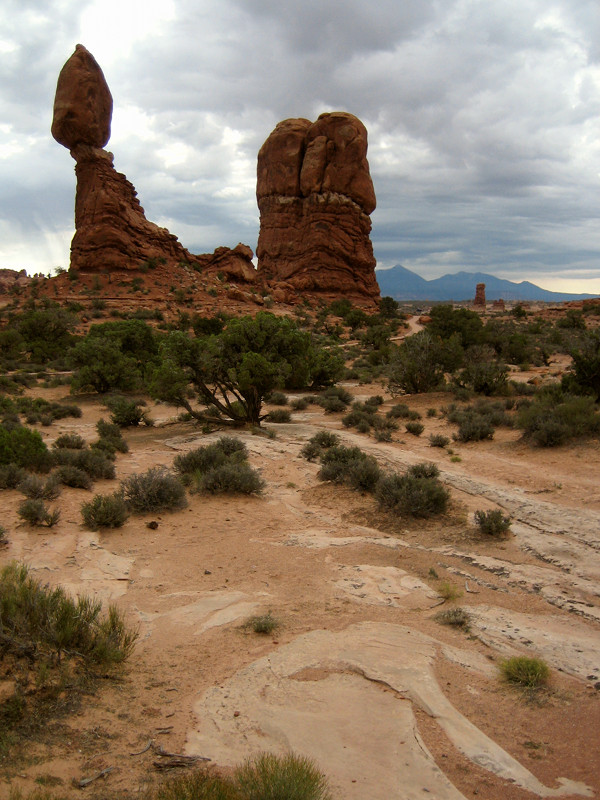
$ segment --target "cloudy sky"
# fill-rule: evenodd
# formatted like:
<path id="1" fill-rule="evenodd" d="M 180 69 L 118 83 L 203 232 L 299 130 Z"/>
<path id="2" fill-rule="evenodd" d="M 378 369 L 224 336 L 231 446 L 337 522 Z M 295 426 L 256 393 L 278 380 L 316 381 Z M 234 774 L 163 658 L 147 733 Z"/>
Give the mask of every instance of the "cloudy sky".
<path id="1" fill-rule="evenodd" d="M 112 136 L 107 148 L 115 153 L 115 166 L 133 182 L 149 219 L 170 229 L 194 253 L 243 241 L 255 249 L 258 231 L 255 185 L 257 151 L 278 121 L 290 117 L 316 118 L 321 111 L 348 110 L 363 120 L 369 132 L 369 160 L 379 206 L 372 216 L 374 249 L 380 268 L 400 263 L 429 279 L 461 270 L 489 272 L 513 280 L 528 279 L 550 289 L 600 293 L 600 3 L 596 0 L 177 0 L 2 0 L 0 7 L 0 266 L 46 272 L 68 264 L 68 248 L 73 233 L 74 161 L 49 135 L 57 75 L 78 41 L 87 46 L 102 67 L 114 98 Z"/>

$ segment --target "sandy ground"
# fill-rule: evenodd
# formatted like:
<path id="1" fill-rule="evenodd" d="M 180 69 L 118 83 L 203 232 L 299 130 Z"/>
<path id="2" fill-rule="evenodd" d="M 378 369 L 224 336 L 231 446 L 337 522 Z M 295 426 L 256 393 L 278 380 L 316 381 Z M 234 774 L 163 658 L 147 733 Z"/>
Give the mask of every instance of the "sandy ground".
<path id="1" fill-rule="evenodd" d="M 342 428 L 339 415 L 325 415 L 314 406 L 294 414 L 292 424 L 272 425 L 276 439 L 240 433 L 268 486 L 261 498 L 190 496 L 188 507 L 180 512 L 130 518 L 122 529 L 92 534 L 83 527 L 79 508 L 91 493 L 66 488 L 58 501 L 62 520 L 51 531 L 17 524 L 18 492 L 2 492 L 3 521 L 11 540 L 0 560 L 23 559 L 40 580 L 116 602 L 141 633 L 136 650 L 120 680 L 104 682 L 74 713 L 33 738 L 27 759 L 0 765 L 0 798 L 8 797 L 11 786 L 29 790 L 44 783 L 73 798 L 82 794 L 71 782 L 112 767 L 110 774 L 84 789 L 86 797 L 131 796 L 158 779 L 156 748 L 205 758 L 224 769 L 257 752 L 292 750 L 311 756 L 328 776 L 335 798 L 353 800 L 431 797 L 518 800 L 535 797 L 600 797 L 600 592 L 600 442 L 537 451 L 520 442 L 517 431 L 499 429 L 493 441 L 452 446 L 455 455 L 428 445 L 429 434 L 454 430 L 441 417 L 425 417 L 425 409 L 449 403 L 447 394 L 408 398 L 408 404 L 424 413 L 425 432 L 418 438 L 399 431 L 390 444 Z M 453 496 L 450 514 L 437 520 L 394 519 L 378 511 L 372 497 L 318 481 L 318 466 L 299 457 L 302 445 L 320 428 L 337 429 L 344 443 L 358 444 L 391 470 L 424 460 L 436 462 Z M 172 462 L 175 455 L 213 440 L 190 424 L 173 422 L 176 410 L 160 404 L 150 410 L 158 426 L 125 431 L 131 452 L 117 457 L 117 478 Z M 531 698 L 501 682 L 497 662 L 515 653 L 543 657 L 552 668 L 550 688 Z M 482 540 L 473 523 L 474 510 L 501 507 L 513 518 L 512 537 L 498 541 Z M 40 430 L 49 444 L 62 432 L 76 431 L 92 442 L 96 420 L 106 412 L 96 400 L 87 399 L 82 420 L 68 419 Z M 433 616 L 452 604 L 470 610 L 473 622 L 469 634 L 438 624 Z M 282 623 L 274 635 L 258 635 L 241 626 L 251 614 L 270 612 Z M 444 603 L 437 590 L 447 580 L 463 593 L 454 603 Z M 382 391 L 381 387 L 350 387 L 359 399 Z M 93 493 L 114 491 L 116 481 L 98 481 Z M 38 390 L 48 400 L 64 396 L 64 390 Z"/>

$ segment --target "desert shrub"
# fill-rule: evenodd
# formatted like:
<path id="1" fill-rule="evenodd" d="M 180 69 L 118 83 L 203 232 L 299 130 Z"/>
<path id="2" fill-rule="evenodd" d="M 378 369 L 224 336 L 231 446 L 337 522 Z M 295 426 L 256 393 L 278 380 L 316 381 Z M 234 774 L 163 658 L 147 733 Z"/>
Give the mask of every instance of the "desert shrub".
<path id="1" fill-rule="evenodd" d="M 110 412 L 111 422 L 121 428 L 136 427 L 143 423 L 150 426 L 154 423 L 147 415 L 140 403 L 121 396 L 117 396 L 107 399 L 106 404 Z"/>
<path id="2" fill-rule="evenodd" d="M 97 451 L 87 450 L 79 450 L 59 449 L 53 454 L 55 463 L 60 466 L 67 465 L 74 466 L 86 472 L 93 480 L 100 479 L 113 479 L 115 476 L 115 467 L 111 460 L 101 453 Z"/>
<path id="3" fill-rule="evenodd" d="M 432 418 L 437 416 L 437 409 L 433 407 L 431 407 L 427 409 L 427 416 L 428 418 Z"/>
<path id="4" fill-rule="evenodd" d="M 50 511 L 46 506 L 43 500 L 39 499 L 26 499 L 19 504 L 17 513 L 24 521 L 34 526 L 42 526 L 53 527 L 59 520 L 61 512 L 57 509 Z"/>
<path id="5" fill-rule="evenodd" d="M 383 429 L 381 430 L 376 430 L 374 433 L 374 437 L 377 442 L 392 442 L 392 434 L 391 430 L 387 429 Z"/>
<path id="6" fill-rule="evenodd" d="M 8 538 L 8 534 L 4 526 L 0 525 L 0 548 L 1 548 L 7 545 L 9 541 Z"/>
<path id="7" fill-rule="evenodd" d="M 399 418 L 409 418 L 410 414 L 410 410 L 407 404 L 403 403 L 399 403 L 391 407 L 388 411 L 386 415 L 387 417 L 396 419 Z"/>
<path id="8" fill-rule="evenodd" d="M 248 760 L 234 771 L 234 782 L 244 800 L 276 800 L 281 797 L 290 800 L 332 800 L 326 779 L 310 759 L 290 753 L 280 757 L 269 753 L 265 753 Z"/>
<path id="9" fill-rule="evenodd" d="M 382 477 L 375 489 L 375 496 L 380 506 L 386 510 L 417 517 L 427 517 L 445 512 L 449 499 L 449 492 L 440 482 L 437 477 L 422 477 L 418 475 L 407 473 L 403 475 L 395 473 Z"/>
<path id="10" fill-rule="evenodd" d="M 308 407 L 309 403 L 307 399 L 303 397 L 299 397 L 294 399 L 290 404 L 292 409 L 296 411 L 300 411 L 304 410 Z"/>
<path id="11" fill-rule="evenodd" d="M 62 653 L 76 653 L 78 657 L 89 664 L 106 664 L 122 662 L 131 654 L 138 633 L 127 629 L 121 616 L 114 606 L 110 607 L 107 614 L 103 614 L 101 603 L 84 596 L 74 599 L 68 596 L 61 587 L 53 588 L 43 585 L 29 575 L 27 566 L 13 562 L 0 570 L 0 630 L 3 634 L 3 650 L 18 654 L 31 651 L 38 658 L 53 654 L 59 660 Z"/>
<path id="12" fill-rule="evenodd" d="M 377 411 L 372 407 L 370 408 L 357 401 L 352 404 L 351 411 L 342 418 L 342 424 L 346 427 L 354 427 L 360 430 L 358 432 L 368 433 L 374 424 Z"/>
<path id="13" fill-rule="evenodd" d="M 339 444 L 339 436 L 333 432 L 322 430 L 314 434 L 308 442 L 304 446 L 301 451 L 301 456 L 309 461 L 313 461 L 319 458 L 324 450 Z"/>
<path id="14" fill-rule="evenodd" d="M 0 489 L 15 489 L 23 480 L 27 474 L 26 470 L 14 464 L 0 465 Z"/>
<path id="15" fill-rule="evenodd" d="M 573 439 L 600 434 L 600 414 L 591 396 L 576 396 L 564 394 L 559 390 L 549 389 L 539 393 L 531 403 L 521 405 L 518 414 L 518 426 L 523 429 L 524 437 L 536 445 L 544 447 L 560 445 Z"/>
<path id="16" fill-rule="evenodd" d="M 437 591 L 441 598 L 446 602 L 450 601 L 451 602 L 460 598 L 463 593 L 456 585 L 448 581 L 441 581 L 437 587 Z"/>
<path id="17" fill-rule="evenodd" d="M 550 673 L 549 667 L 543 660 L 535 658 L 531 658 L 523 656 L 517 656 L 502 661 L 499 666 L 501 674 L 507 682 L 528 688 L 536 688 L 547 683 Z"/>
<path id="18" fill-rule="evenodd" d="M 30 499 L 51 500 L 56 499 L 60 493 L 60 481 L 54 476 L 50 476 L 45 482 L 36 475 L 28 475 L 17 487 L 20 492 Z"/>
<path id="19" fill-rule="evenodd" d="M 493 349 L 487 345 L 470 347 L 466 354 L 466 366 L 455 379 L 457 385 L 469 388 L 478 394 L 490 395 L 499 393 L 504 390 L 507 384 L 508 369 L 505 364 L 497 360 Z"/>
<path id="20" fill-rule="evenodd" d="M 87 490 L 91 489 L 93 482 L 87 472 L 73 465 L 66 464 L 59 467 L 55 473 L 61 484 L 73 488 L 79 488 Z"/>
<path id="21" fill-rule="evenodd" d="M 458 628 L 464 631 L 468 631 L 470 627 L 471 617 L 468 611 L 460 607 L 453 607 L 439 612 L 434 616 L 434 620 L 439 623 L 445 625 Z"/>
<path id="22" fill-rule="evenodd" d="M 272 391 L 265 401 L 273 405 L 283 406 L 288 405 L 288 398 L 286 394 L 280 391 Z"/>
<path id="23" fill-rule="evenodd" d="M 419 436 L 423 433 L 424 429 L 424 425 L 420 422 L 416 421 L 410 421 L 405 424 L 405 428 L 407 432 L 415 436 Z"/>
<path id="24" fill-rule="evenodd" d="M 430 434 L 429 440 L 430 446 L 434 447 L 443 448 L 447 447 L 450 442 L 450 438 L 442 434 Z"/>
<path id="25" fill-rule="evenodd" d="M 215 442 L 178 455 L 174 460 L 173 465 L 175 471 L 184 476 L 194 473 L 202 473 L 231 461 L 238 463 L 246 459 L 248 454 L 246 445 L 238 437 L 228 436 L 222 436 Z"/>
<path id="26" fill-rule="evenodd" d="M 20 425 L 9 430 L 3 423 L 0 427 L 0 465 L 13 464 L 37 472 L 47 472 L 52 467 L 52 457 L 38 432 Z"/>
<path id="27" fill-rule="evenodd" d="M 596 330 L 586 333 L 580 340 L 578 345 L 570 348 L 569 353 L 572 357 L 572 364 L 570 372 L 562 378 L 562 385 L 566 392 L 590 394 L 598 401 L 600 401 L 600 332 Z"/>
<path id="28" fill-rule="evenodd" d="M 203 492 L 214 494 L 260 494 L 264 488 L 265 484 L 258 472 L 245 462 L 234 462 L 230 461 L 214 467 L 194 477 L 194 483 L 192 491 Z"/>
<path id="29" fill-rule="evenodd" d="M 456 434 L 454 434 L 454 439 L 461 442 L 476 441 L 493 438 L 494 432 L 494 419 L 505 420 L 505 411 L 501 408 L 494 413 L 488 406 L 470 406 L 460 407 L 453 404 L 447 410 L 447 417 L 448 421 L 459 426 Z M 500 416 L 494 416 L 495 413 Z"/>
<path id="30" fill-rule="evenodd" d="M 421 462 L 409 467 L 407 471 L 407 475 L 417 478 L 439 478 L 439 469 L 435 463 L 431 462 Z"/>
<path id="31" fill-rule="evenodd" d="M 101 418 L 96 424 L 96 429 L 98 433 L 100 442 L 105 442 L 117 451 L 123 453 L 128 452 L 128 446 L 122 435 L 120 428 L 117 424 L 108 422 Z"/>
<path id="32" fill-rule="evenodd" d="M 122 495 L 119 491 L 109 495 L 95 495 L 91 501 L 82 505 L 81 510 L 84 523 L 89 530 L 97 530 L 103 528 L 117 528 L 122 526 L 126 521 L 129 515 L 129 511 Z"/>
<path id="33" fill-rule="evenodd" d="M 291 422 L 291 412 L 287 409 L 279 408 L 281 409 L 276 409 L 269 412 L 266 417 L 266 420 L 270 422 L 279 424 L 282 423 L 287 423 Z"/>
<path id="34" fill-rule="evenodd" d="M 147 800 L 243 800 L 235 786 L 231 778 L 221 776 L 211 771 L 201 769 L 191 771 L 168 779 L 156 787 L 156 789 L 147 796 Z"/>
<path id="35" fill-rule="evenodd" d="M 373 457 L 369 456 L 357 447 L 347 447 L 339 445 L 334 445 L 323 452 L 321 456 L 321 468 L 318 474 L 320 480 L 349 485 L 352 488 L 365 491 L 372 491 L 380 477 L 380 470 L 376 461 Z"/>
<path id="36" fill-rule="evenodd" d="M 170 510 L 177 510 L 186 506 L 185 487 L 178 477 L 163 467 L 154 467 L 141 474 L 133 474 L 121 482 L 121 491 L 126 504 L 129 510 L 135 513 L 143 513 Z"/>
<path id="37" fill-rule="evenodd" d="M 334 396 L 332 397 L 326 397 L 320 398 L 318 405 L 320 405 L 326 413 L 340 413 L 345 411 L 348 405 L 339 398 Z"/>
<path id="38" fill-rule="evenodd" d="M 500 508 L 487 511 L 479 510 L 475 511 L 475 522 L 481 532 L 485 535 L 495 537 L 504 536 L 509 532 L 511 523 L 510 517 L 504 516 Z"/>
<path id="39" fill-rule="evenodd" d="M 255 633 L 266 634 L 271 634 L 279 627 L 280 623 L 269 611 L 267 614 L 257 615 L 251 617 L 245 622 L 243 627 L 252 629 Z"/>
<path id="40" fill-rule="evenodd" d="M 55 441 L 52 446 L 55 449 L 69 449 L 76 450 L 85 449 L 87 445 L 84 439 L 78 434 L 70 433 L 72 434 L 67 433 L 59 436 Z"/>
<path id="41" fill-rule="evenodd" d="M 457 338 L 451 338 L 445 341 L 426 330 L 408 337 L 404 340 L 390 361 L 388 389 L 392 394 L 407 393 L 419 393 L 431 391 L 439 387 L 444 382 L 444 374 L 459 365 L 463 359 L 462 349 Z"/>

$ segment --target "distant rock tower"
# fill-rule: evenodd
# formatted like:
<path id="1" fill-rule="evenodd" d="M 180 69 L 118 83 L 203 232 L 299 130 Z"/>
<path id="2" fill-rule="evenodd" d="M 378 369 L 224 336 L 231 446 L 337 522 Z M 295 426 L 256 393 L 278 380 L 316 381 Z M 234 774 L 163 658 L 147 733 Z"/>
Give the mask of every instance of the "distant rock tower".
<path id="1" fill-rule="evenodd" d="M 476 290 L 474 302 L 474 306 L 486 308 L 486 298 L 485 293 L 486 283 L 480 283 L 476 285 Z"/>
<path id="2" fill-rule="evenodd" d="M 298 292 L 318 292 L 351 298 L 374 301 L 380 294 L 375 275 L 375 261 L 370 237 L 371 225 L 370 214 L 376 207 L 375 195 L 367 161 L 367 130 L 360 120 L 347 112 L 323 113 L 314 124 L 306 119 L 288 119 L 279 123 L 259 150 L 257 175 L 257 199 L 260 212 L 260 231 L 257 250 L 259 276 L 267 281 L 284 282 Z"/>

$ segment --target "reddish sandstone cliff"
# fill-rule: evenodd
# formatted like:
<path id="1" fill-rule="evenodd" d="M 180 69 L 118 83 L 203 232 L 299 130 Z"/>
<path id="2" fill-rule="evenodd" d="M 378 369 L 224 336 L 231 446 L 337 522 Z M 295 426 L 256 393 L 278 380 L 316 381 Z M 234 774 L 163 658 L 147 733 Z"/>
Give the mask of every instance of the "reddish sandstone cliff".
<path id="1" fill-rule="evenodd" d="M 375 196 L 367 159 L 367 132 L 362 122 L 347 112 L 321 114 L 315 124 L 305 119 L 290 119 L 279 123 L 263 145 L 258 155 L 257 196 L 260 213 L 260 232 L 257 251 L 259 277 L 274 282 L 285 281 L 299 292 L 323 292 L 365 299 L 379 298 L 379 290 L 375 277 L 375 261 L 370 239 L 371 223 L 369 215 L 375 208 Z"/>

